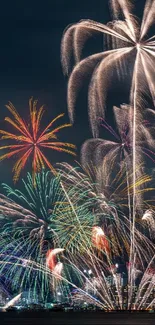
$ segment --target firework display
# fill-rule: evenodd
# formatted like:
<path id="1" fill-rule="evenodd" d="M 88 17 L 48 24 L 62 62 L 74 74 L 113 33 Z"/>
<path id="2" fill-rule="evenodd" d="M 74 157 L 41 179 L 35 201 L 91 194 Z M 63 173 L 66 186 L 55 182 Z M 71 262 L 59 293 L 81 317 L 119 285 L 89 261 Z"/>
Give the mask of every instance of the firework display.
<path id="1" fill-rule="evenodd" d="M 115 264 L 118 257 L 122 263 L 130 263 L 130 230 L 131 224 L 128 217 L 124 216 L 123 209 L 117 207 L 116 203 L 108 201 L 102 189 L 102 196 L 97 189 L 97 183 L 93 183 L 91 171 L 83 172 L 80 167 L 74 168 L 67 164 L 59 164 L 56 177 L 50 172 L 43 171 L 35 176 L 35 185 L 30 173 L 24 181 L 25 193 L 3 184 L 7 196 L 1 195 L 0 202 L 1 223 L 2 227 L 1 236 L 1 272 L 5 272 L 5 276 L 9 282 L 13 278 L 14 291 L 18 286 L 21 278 L 20 289 L 25 290 L 28 286 L 30 291 L 36 296 L 41 289 L 41 300 L 46 301 L 51 293 L 58 300 L 57 294 L 69 297 L 75 304 L 82 300 L 104 309 L 113 308 L 123 308 L 123 302 L 117 301 L 116 293 L 120 295 L 122 289 Z M 136 250 L 135 255 L 134 272 L 132 267 L 124 266 L 126 277 L 129 277 L 130 269 L 132 268 L 132 281 L 136 279 L 136 274 L 146 272 L 145 289 L 148 289 L 150 278 L 147 274 L 151 274 L 148 270 L 153 269 L 154 259 L 154 246 L 137 222 L 135 233 Z M 137 303 L 136 308 L 140 308 L 140 300 L 136 301 L 136 295 L 133 301 L 128 302 L 128 308 L 133 308 L 133 304 Z M 112 288 L 109 288 L 109 277 L 115 278 Z M 71 298 L 69 293 L 74 289 L 78 290 Z M 150 296 L 148 295 L 144 301 L 143 308 L 146 303 Z M 105 303 L 108 294 L 111 302 Z M 113 290 L 117 291 L 114 296 Z"/>
<path id="2" fill-rule="evenodd" d="M 30 118 L 30 125 L 24 121 L 16 110 L 14 106 L 10 103 L 6 106 L 12 115 L 14 120 L 9 117 L 5 117 L 5 121 L 9 123 L 17 133 L 12 133 L 4 130 L 0 130 L 1 140 L 10 140 L 15 143 L 8 145 L 3 145 L 0 147 L 0 151 L 5 149 L 9 152 L 0 156 L 0 161 L 4 160 L 4 159 L 13 157 L 15 155 L 19 156 L 19 157 L 13 168 L 14 174 L 14 181 L 16 182 L 18 179 L 21 171 L 25 166 L 31 154 L 33 156 L 32 163 L 32 170 L 33 174 L 46 166 L 54 172 L 54 168 L 53 167 L 43 152 L 44 149 L 48 149 L 55 150 L 61 152 L 66 152 L 70 154 L 75 155 L 74 151 L 75 147 L 73 144 L 64 142 L 57 141 L 57 134 L 61 129 L 72 126 L 69 124 L 64 124 L 56 127 L 52 130 L 50 130 L 54 123 L 65 114 L 60 114 L 49 123 L 42 131 L 40 125 L 44 111 L 44 106 L 40 107 L 37 111 L 37 101 L 33 101 L 32 97 L 30 100 L 29 100 Z"/>
<path id="3" fill-rule="evenodd" d="M 133 255 L 134 253 L 134 234 L 136 210 L 137 201 L 136 198 L 136 167 L 139 163 L 139 154 L 137 155 L 138 130 L 137 126 L 141 123 L 142 113 L 145 106 L 143 98 L 146 97 L 146 90 L 151 96 L 154 101 L 154 37 L 146 38 L 154 19 L 154 1 L 146 1 L 141 27 L 139 26 L 138 21 L 132 13 L 131 1 L 119 0 L 110 0 L 114 20 L 106 25 L 89 20 L 83 20 L 78 23 L 71 26 L 65 31 L 62 41 L 62 62 L 64 71 L 67 75 L 70 70 L 70 62 L 73 54 L 75 58 L 75 66 L 69 78 L 68 91 L 68 108 L 71 120 L 73 122 L 73 111 L 80 82 L 88 72 L 91 77 L 88 96 L 90 121 L 92 127 L 93 135 L 98 136 L 97 128 L 100 117 L 104 117 L 104 113 L 107 94 L 107 85 L 110 86 L 111 77 L 115 72 L 118 76 L 126 74 L 123 68 L 128 64 L 130 59 L 133 61 L 133 70 L 131 80 L 130 99 L 130 103 L 133 108 L 132 131 L 132 162 L 133 176 L 132 215 Z M 88 37 L 88 32 L 101 32 L 107 39 L 108 49 L 100 53 L 94 54 L 85 59 L 81 60 L 81 52 L 85 42 Z M 124 20 L 119 19 L 123 16 Z M 142 78 L 143 82 L 139 82 Z"/>
<path id="4" fill-rule="evenodd" d="M 6 116 L 5 120 L 13 131 L 0 130 L 2 143 L 0 150 L 7 150 L 0 156 L 0 160 L 18 156 L 13 168 L 15 183 L 31 157 L 31 169 L 18 187 L 1 184 L 0 203 L 0 280 L 7 284 L 13 297 L 2 305 L 5 310 L 22 300 L 27 307 L 30 303 L 46 305 L 48 301 L 61 305 L 66 303 L 75 308 L 93 308 L 105 310 L 155 310 L 155 216 L 154 177 L 151 169 L 146 168 L 146 161 L 154 163 L 154 126 L 155 110 L 148 108 L 147 100 L 149 96 L 154 106 L 154 78 L 155 36 L 147 36 L 155 18 L 155 0 L 146 0 L 141 26 L 139 26 L 138 19 L 132 14 L 133 8 L 130 0 L 110 0 L 114 20 L 106 25 L 90 20 L 83 20 L 70 26 L 65 30 L 62 40 L 62 63 L 65 74 L 70 74 L 68 85 L 68 109 L 71 121 L 74 122 L 74 110 L 78 92 L 85 76 L 91 76 L 88 92 L 89 115 L 93 138 L 85 141 L 81 148 L 81 161 L 54 163 L 50 156 L 46 157 L 46 149 L 64 152 L 75 156 L 75 144 L 58 141 L 57 134 L 60 130 L 71 126 L 71 124 L 54 125 L 64 114 L 57 115 L 46 127 L 41 128 L 41 123 L 44 112 L 44 107 L 37 109 L 37 101 L 29 100 L 30 118 L 27 123 L 20 116 L 13 105 L 9 103 L 7 107 L 14 119 Z M 119 81 L 124 77 L 129 61 L 132 65 L 129 103 L 113 108 L 113 125 L 110 125 L 105 115 L 105 109 L 108 93 L 114 74 Z M 94 32 L 104 33 L 104 51 L 84 58 L 82 54 L 85 43 Z M 105 136 L 99 136 L 101 129 Z M 75 63 L 72 70 L 71 63 Z"/>

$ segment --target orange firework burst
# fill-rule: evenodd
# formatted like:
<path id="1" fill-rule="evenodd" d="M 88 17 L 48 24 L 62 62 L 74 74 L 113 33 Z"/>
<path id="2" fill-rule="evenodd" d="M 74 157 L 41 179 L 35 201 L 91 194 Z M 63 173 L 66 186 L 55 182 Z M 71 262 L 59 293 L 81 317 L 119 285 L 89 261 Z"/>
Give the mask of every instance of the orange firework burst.
<path id="1" fill-rule="evenodd" d="M 32 155 L 32 169 L 33 175 L 38 172 L 47 165 L 54 174 L 55 170 L 54 168 L 44 154 L 42 150 L 46 148 L 75 155 L 74 148 L 75 150 L 75 145 L 71 144 L 72 143 L 61 142 L 57 140 L 57 132 L 64 128 L 72 126 L 69 124 L 63 124 L 51 130 L 51 128 L 55 122 L 59 119 L 65 115 L 61 114 L 56 117 L 41 131 L 40 128 L 40 124 L 42 117 L 44 113 L 44 105 L 37 109 L 37 100 L 33 101 L 33 97 L 29 100 L 30 118 L 30 124 L 26 123 L 21 117 L 11 102 L 6 106 L 13 116 L 13 119 L 6 117 L 5 119 L 19 134 L 11 133 L 0 129 L 0 134 L 2 134 L 1 139 L 12 140 L 16 142 L 16 143 L 0 146 L 0 151 L 5 149 L 10 151 L 0 156 L 0 161 L 13 156 L 17 155 L 19 157 L 14 165 L 13 169 L 14 175 L 13 179 L 15 183 L 19 178 L 21 171 L 25 166 L 30 156 Z"/>

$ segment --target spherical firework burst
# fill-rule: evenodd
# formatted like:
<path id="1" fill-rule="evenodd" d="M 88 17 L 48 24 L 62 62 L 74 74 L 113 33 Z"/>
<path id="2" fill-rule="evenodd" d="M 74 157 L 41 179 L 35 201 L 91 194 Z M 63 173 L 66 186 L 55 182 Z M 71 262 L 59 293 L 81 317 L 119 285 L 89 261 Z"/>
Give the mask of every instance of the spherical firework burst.
<path id="1" fill-rule="evenodd" d="M 83 192 L 83 188 L 78 189 L 63 183 L 58 170 L 57 172 L 57 176 L 53 177 L 51 172 L 42 171 L 41 173 L 35 175 L 35 179 L 28 173 L 27 179 L 23 181 L 25 189 L 24 193 L 5 184 L 3 185 L 9 198 L 7 198 L 1 195 L 1 204 L 0 209 L 3 220 L 5 220 L 5 226 L 9 227 L 20 228 L 32 238 L 40 238 L 42 248 L 46 241 L 50 242 L 58 247 L 66 248 L 64 249 L 75 251 L 87 249 L 85 245 L 86 242 L 91 244 L 91 231 L 94 221 L 93 205 L 96 199 L 90 196 L 89 199 L 85 200 L 86 196 Z M 14 201 L 10 200 L 11 197 Z M 35 186 L 33 183 L 35 180 Z"/>
<path id="2" fill-rule="evenodd" d="M 30 156 L 32 156 L 32 169 L 33 175 L 38 172 L 46 166 L 55 174 L 55 170 L 48 159 L 44 153 L 44 149 L 49 149 L 61 152 L 65 152 L 70 154 L 75 155 L 74 151 L 75 147 L 73 144 L 65 142 L 58 141 L 57 134 L 61 129 L 72 126 L 69 124 L 63 124 L 52 129 L 54 123 L 59 119 L 65 115 L 61 114 L 56 117 L 42 130 L 40 125 L 44 111 L 44 105 L 37 109 L 37 101 L 32 99 L 29 100 L 30 120 L 30 125 L 24 121 L 16 110 L 12 103 L 10 103 L 6 106 L 14 118 L 6 117 L 5 120 L 13 128 L 15 132 L 13 133 L 4 130 L 0 130 L 0 134 L 2 134 L 1 140 L 10 140 L 14 143 L 7 145 L 3 145 L 0 147 L 0 151 L 5 149 L 9 152 L 0 156 L 0 161 L 1 161 L 7 158 L 10 158 L 16 155 L 19 156 L 13 168 L 14 176 L 13 178 L 16 183 L 20 175 L 21 171 L 25 166 Z"/>

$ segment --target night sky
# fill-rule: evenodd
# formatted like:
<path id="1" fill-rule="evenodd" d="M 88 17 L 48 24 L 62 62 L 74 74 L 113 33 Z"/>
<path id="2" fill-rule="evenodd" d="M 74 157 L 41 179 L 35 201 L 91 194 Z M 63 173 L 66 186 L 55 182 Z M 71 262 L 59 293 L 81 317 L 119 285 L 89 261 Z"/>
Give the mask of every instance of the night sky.
<path id="1" fill-rule="evenodd" d="M 65 28 L 70 24 L 77 22 L 82 19 L 92 19 L 101 22 L 108 22 L 110 19 L 110 13 L 108 5 L 108 0 L 83 0 L 78 1 L 68 0 L 46 0 L 42 1 L 30 0 L 24 1 L 18 0 L 11 1 L 1 1 L 0 8 L 0 109 L 0 129 L 5 127 L 3 120 L 6 115 L 10 116 L 5 106 L 10 100 L 26 120 L 29 114 L 28 105 L 28 101 L 31 96 L 39 100 L 40 105 L 45 104 L 47 109 L 43 124 L 47 122 L 61 112 L 66 112 L 64 121 L 68 121 L 66 96 L 67 90 L 67 78 L 63 76 L 60 58 L 60 47 L 62 35 Z M 83 142 L 92 136 L 89 126 L 87 111 L 87 80 L 77 102 L 75 123 L 72 128 L 61 131 L 59 139 L 72 142 L 77 145 L 77 159 L 79 159 L 80 148 Z M 108 104 L 111 108 L 114 104 L 118 105 L 126 101 L 129 86 L 127 80 L 122 93 L 122 88 L 113 90 L 112 100 Z M 13 162 L 6 160 L 0 165 L 0 176 L 1 182 L 5 182 L 12 184 L 12 175 L 11 170 L 13 166 Z M 94 35 L 87 45 L 85 55 L 101 51 L 103 42 L 101 35 Z M 52 163 L 59 161 L 66 161 L 73 162 L 73 158 L 71 158 L 66 154 L 52 152 L 48 157 Z M 143 0 L 137 0 L 137 13 L 141 15 Z M 112 111 L 109 110 L 109 119 Z M 26 171 L 20 176 L 25 176 Z"/>
<path id="2" fill-rule="evenodd" d="M 5 106 L 10 100 L 24 119 L 28 121 L 29 111 L 28 103 L 30 96 L 38 100 L 38 107 L 45 103 L 46 111 L 43 120 L 42 126 L 45 127 L 50 120 L 60 113 L 64 112 L 65 116 L 60 123 L 69 122 L 67 110 L 67 78 L 63 74 L 60 56 L 60 49 L 63 32 L 68 25 L 77 22 L 82 19 L 91 19 L 99 22 L 106 23 L 111 20 L 108 0 L 46 0 L 42 1 L 38 0 L 27 0 L 23 1 L 19 0 L 8 0 L 1 1 L 0 8 L 0 129 L 6 128 L 4 121 L 5 116 L 11 116 Z M 62 130 L 59 134 L 60 141 L 71 142 L 77 145 L 77 160 L 80 161 L 80 149 L 84 141 L 92 137 L 88 118 L 87 99 L 89 79 L 84 81 L 82 89 L 79 94 L 76 106 L 75 122 L 72 128 Z M 128 103 L 129 93 L 131 85 L 132 66 L 128 65 L 128 72 L 122 83 L 118 83 L 114 80 L 107 97 L 107 112 L 106 117 L 109 124 L 115 127 L 113 118 L 112 109 L 113 105 L 119 105 L 123 103 Z M 97 32 L 87 43 L 82 55 L 85 57 L 94 53 L 103 51 L 103 36 Z M 12 175 L 12 170 L 15 160 L 11 158 L 0 163 L 0 184 L 4 182 L 13 186 Z M 48 150 L 47 157 L 52 164 L 62 161 L 66 161 L 74 165 L 74 158 L 66 154 Z M 135 14 L 141 17 L 145 0 L 134 0 L 136 9 Z M 25 177 L 27 172 L 32 170 L 30 162 L 21 174 L 20 178 Z M 105 130 L 101 130 L 100 137 L 106 138 L 108 136 Z M 22 189 L 21 179 L 15 186 Z M 120 263 L 120 260 L 114 261 Z M 6 152 L 0 151 L 1 154 Z M 122 265 L 120 270 L 123 271 Z"/>

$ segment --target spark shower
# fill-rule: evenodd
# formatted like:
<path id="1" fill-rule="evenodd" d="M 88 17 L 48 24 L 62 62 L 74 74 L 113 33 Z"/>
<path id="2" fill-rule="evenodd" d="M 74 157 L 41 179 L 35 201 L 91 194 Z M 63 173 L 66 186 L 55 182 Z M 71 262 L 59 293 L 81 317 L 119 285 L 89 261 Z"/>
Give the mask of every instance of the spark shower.
<path id="1" fill-rule="evenodd" d="M 7 107 L 16 120 L 5 119 L 21 134 L 17 135 L 0 129 L 3 139 L 16 141 L 16 145 L 2 145 L 0 149 L 13 150 L 1 156 L 1 160 L 23 151 L 25 155 L 18 160 L 14 168 L 16 182 L 32 151 L 34 151 L 32 170 L 23 181 L 24 191 L 2 184 L 4 193 L 0 195 L 0 220 L 1 224 L 0 241 L 0 274 L 5 274 L 5 278 L 17 295 L 27 290 L 36 296 L 40 293 L 41 299 L 45 302 L 49 296 L 56 301 L 68 301 L 69 303 L 82 306 L 84 302 L 95 305 L 102 309 L 146 309 L 155 308 L 155 218 L 153 178 L 152 173 L 147 173 L 145 162 L 145 155 L 154 161 L 154 114 L 155 74 L 154 68 L 155 54 L 155 35 L 148 36 L 155 18 L 155 1 L 147 0 L 145 6 L 141 23 L 133 14 L 134 6 L 130 0 L 111 0 L 110 3 L 114 20 L 105 25 L 91 20 L 83 20 L 68 27 L 64 32 L 61 45 L 61 57 L 64 74 L 69 75 L 68 88 L 68 110 L 71 122 L 74 123 L 74 110 L 78 94 L 84 78 L 89 71 L 90 79 L 88 90 L 88 109 L 93 138 L 86 141 L 81 148 L 81 164 L 73 167 L 67 163 L 56 164 L 55 168 L 40 150 L 40 146 L 74 155 L 74 144 L 48 140 L 52 139 L 57 140 L 55 133 L 71 124 L 63 124 L 52 131 L 48 130 L 61 115 L 55 118 L 37 138 L 43 111 L 41 107 L 37 117 L 36 102 L 30 101 L 30 110 L 32 134 L 11 103 Z M 125 78 L 125 70 L 131 61 L 133 66 L 130 95 L 127 103 L 113 109 L 117 132 L 107 123 L 105 111 L 108 90 L 111 86 L 112 76 L 115 75 L 119 80 Z M 96 32 L 104 35 L 104 47 L 102 52 L 83 57 L 83 51 L 86 41 Z M 101 126 L 115 137 L 116 142 L 99 138 Z M 148 109 L 147 97 L 151 98 L 152 108 Z M 118 259 L 123 267 L 119 272 Z M 127 280 L 127 285 L 123 280 L 124 275 Z M 50 169 L 45 171 L 45 165 Z"/>

